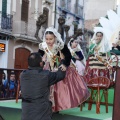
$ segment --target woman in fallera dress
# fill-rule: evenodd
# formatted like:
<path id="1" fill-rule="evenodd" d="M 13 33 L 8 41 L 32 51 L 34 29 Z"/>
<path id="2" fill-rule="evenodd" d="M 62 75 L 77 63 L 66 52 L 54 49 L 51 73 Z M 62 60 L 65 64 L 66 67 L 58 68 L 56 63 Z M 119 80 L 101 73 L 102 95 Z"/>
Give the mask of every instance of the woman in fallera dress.
<path id="1" fill-rule="evenodd" d="M 79 41 L 78 40 L 74 40 L 72 37 L 68 44 L 68 49 L 69 49 L 72 56 L 71 62 L 75 67 L 79 74 L 83 76 L 84 74 L 85 69 L 86 61 L 85 57 L 79 44 Z"/>
<path id="2" fill-rule="evenodd" d="M 98 27 L 96 27 L 96 29 L 92 39 L 91 42 L 88 55 L 89 55 L 89 68 L 91 69 L 90 76 L 92 78 L 99 76 L 105 76 L 109 78 L 109 69 L 107 68 L 111 67 L 109 65 L 111 64 L 106 64 L 110 62 L 107 60 L 109 60 L 111 55 L 110 54 L 110 50 L 109 43 L 103 31 L 104 30 Z"/>
<path id="3" fill-rule="evenodd" d="M 76 70 L 72 67 L 70 67 L 71 58 L 72 58 L 71 54 L 66 44 L 65 46 L 64 43 L 60 35 L 55 28 L 51 27 L 50 27 L 46 29 L 46 30 L 43 37 L 43 42 L 39 44 L 39 51 L 43 57 L 43 59 L 45 63 L 44 69 L 48 69 L 52 71 L 56 71 L 58 68 L 61 58 L 64 58 L 64 60 L 62 60 L 64 65 L 67 66 L 66 76 L 65 79 L 59 82 L 53 86 L 51 88 L 50 99 L 52 103 L 53 109 L 54 112 L 62 110 L 71 108 L 76 107 L 80 104 L 87 100 L 90 95 L 89 91 L 84 81 L 80 76 Z"/>

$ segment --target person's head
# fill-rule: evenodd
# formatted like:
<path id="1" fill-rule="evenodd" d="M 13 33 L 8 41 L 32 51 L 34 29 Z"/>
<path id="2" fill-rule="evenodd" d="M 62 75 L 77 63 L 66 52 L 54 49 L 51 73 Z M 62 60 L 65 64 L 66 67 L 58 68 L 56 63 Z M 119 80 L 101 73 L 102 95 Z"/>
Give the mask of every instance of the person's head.
<path id="1" fill-rule="evenodd" d="M 31 53 L 28 57 L 28 66 L 31 67 L 43 67 L 43 64 L 41 54 L 37 52 L 33 52 L 35 53 Z"/>
<path id="2" fill-rule="evenodd" d="M 4 79 L 4 81 L 6 77 L 4 71 L 2 74 L 2 79 Z"/>
<path id="3" fill-rule="evenodd" d="M 96 43 L 98 43 L 102 40 L 103 36 L 103 33 L 101 32 L 97 32 L 96 35 Z"/>
<path id="4" fill-rule="evenodd" d="M 13 72 L 11 72 L 10 76 L 10 80 L 13 81 L 15 81 L 15 73 Z"/>
<path id="5" fill-rule="evenodd" d="M 56 38 L 53 32 L 51 31 L 47 31 L 45 34 L 45 36 L 46 42 L 49 47 L 52 47 L 53 46 L 55 42 L 55 38 Z"/>
<path id="6" fill-rule="evenodd" d="M 76 40 L 71 40 L 70 43 L 71 48 L 73 49 L 77 47 L 78 43 L 78 41 Z"/>

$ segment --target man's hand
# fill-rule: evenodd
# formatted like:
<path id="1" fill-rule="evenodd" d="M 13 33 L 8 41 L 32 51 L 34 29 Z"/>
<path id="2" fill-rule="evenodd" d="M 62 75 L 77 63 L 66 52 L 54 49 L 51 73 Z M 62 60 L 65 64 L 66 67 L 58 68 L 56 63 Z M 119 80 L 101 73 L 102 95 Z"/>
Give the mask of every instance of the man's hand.
<path id="1" fill-rule="evenodd" d="M 66 71 L 66 69 L 67 69 L 65 65 L 61 64 L 59 67 L 62 71 Z"/>

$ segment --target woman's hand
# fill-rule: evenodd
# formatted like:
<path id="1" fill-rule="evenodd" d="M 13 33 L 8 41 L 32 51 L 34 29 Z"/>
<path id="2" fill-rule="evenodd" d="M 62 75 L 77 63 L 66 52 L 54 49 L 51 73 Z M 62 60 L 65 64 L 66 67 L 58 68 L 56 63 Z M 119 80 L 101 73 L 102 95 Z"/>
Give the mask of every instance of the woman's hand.
<path id="1" fill-rule="evenodd" d="M 60 56 L 61 59 L 65 59 L 65 58 L 64 54 L 60 51 L 59 50 Z"/>
<path id="2" fill-rule="evenodd" d="M 79 60 L 79 57 L 76 55 L 74 58 L 77 60 Z"/>
<path id="3" fill-rule="evenodd" d="M 62 71 L 66 71 L 66 69 L 67 69 L 65 65 L 61 64 L 59 67 Z"/>

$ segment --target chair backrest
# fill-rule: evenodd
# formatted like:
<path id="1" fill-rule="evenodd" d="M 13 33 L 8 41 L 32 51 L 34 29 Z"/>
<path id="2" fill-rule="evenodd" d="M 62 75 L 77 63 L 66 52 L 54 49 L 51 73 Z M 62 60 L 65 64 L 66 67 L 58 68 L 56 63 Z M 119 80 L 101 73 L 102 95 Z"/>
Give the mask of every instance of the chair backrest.
<path id="1" fill-rule="evenodd" d="M 95 78 L 90 79 L 90 81 L 88 81 L 87 85 L 92 87 L 93 85 L 93 87 L 96 86 L 96 87 L 98 86 L 101 87 L 99 86 L 106 88 L 108 88 L 110 85 L 110 81 L 107 77 L 103 77 L 102 75 L 102 77 L 100 76 Z"/>

